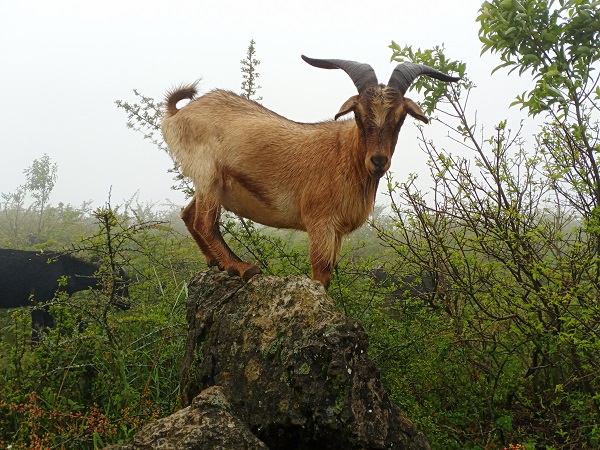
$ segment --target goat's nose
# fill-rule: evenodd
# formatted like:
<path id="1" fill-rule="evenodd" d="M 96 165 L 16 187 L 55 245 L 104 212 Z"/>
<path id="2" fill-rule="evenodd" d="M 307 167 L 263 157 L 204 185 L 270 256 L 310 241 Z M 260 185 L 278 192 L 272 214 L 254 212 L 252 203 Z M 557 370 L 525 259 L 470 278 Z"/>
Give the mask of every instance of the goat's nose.
<path id="1" fill-rule="evenodd" d="M 376 166 L 378 168 L 382 168 L 386 165 L 388 161 L 388 157 L 383 155 L 376 155 L 371 157 L 371 161 L 375 167 Z"/>

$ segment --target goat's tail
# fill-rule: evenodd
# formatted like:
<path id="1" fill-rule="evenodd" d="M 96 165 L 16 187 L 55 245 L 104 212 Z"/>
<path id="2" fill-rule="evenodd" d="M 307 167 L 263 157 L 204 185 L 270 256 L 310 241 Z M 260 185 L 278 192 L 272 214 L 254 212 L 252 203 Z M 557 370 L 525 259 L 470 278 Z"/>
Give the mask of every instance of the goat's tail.
<path id="1" fill-rule="evenodd" d="M 165 99 L 166 116 L 169 117 L 174 115 L 180 110 L 176 107 L 179 101 L 189 99 L 190 101 L 194 100 L 197 94 L 197 87 L 198 81 L 188 85 L 181 85 L 167 92 Z"/>

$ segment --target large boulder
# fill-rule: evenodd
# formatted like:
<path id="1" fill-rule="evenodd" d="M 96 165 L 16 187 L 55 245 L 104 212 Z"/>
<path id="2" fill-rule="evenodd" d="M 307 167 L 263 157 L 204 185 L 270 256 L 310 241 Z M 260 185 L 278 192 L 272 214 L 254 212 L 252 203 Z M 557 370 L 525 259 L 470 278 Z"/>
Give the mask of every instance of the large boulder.
<path id="1" fill-rule="evenodd" d="M 427 440 L 391 401 L 380 380 L 378 370 L 367 356 L 367 337 L 359 323 L 340 314 L 335 304 L 320 284 L 304 277 L 255 276 L 248 282 L 213 270 L 198 274 L 190 283 L 187 310 L 189 330 L 181 374 L 181 391 L 184 410 L 175 414 L 207 414 L 197 411 L 198 402 L 216 387 L 223 401 L 222 415 L 226 418 L 221 430 L 226 434 L 231 430 L 246 440 L 248 431 L 259 441 L 229 446 L 232 449 L 267 448 L 271 450 L 358 449 L 400 449 L 423 450 L 430 448 Z M 208 420 L 172 421 L 172 430 L 161 427 L 160 436 L 180 436 L 169 441 L 174 449 L 225 449 L 218 441 L 212 446 L 200 442 L 201 431 L 191 431 L 196 427 L 204 427 Z M 157 436 L 151 424 L 140 431 L 127 449 L 136 450 L 159 447 L 135 446 L 136 442 L 149 444 L 151 435 Z M 189 438 L 184 444 L 180 437 L 187 433 Z"/>
<path id="2" fill-rule="evenodd" d="M 185 406 L 203 390 L 211 386 L 221 386 L 234 414 L 247 424 L 251 431 L 271 449 L 384 449 L 428 449 L 429 445 L 424 437 L 391 401 L 381 383 L 378 370 L 367 356 L 368 338 L 358 322 L 343 316 L 319 283 L 303 277 L 256 276 L 248 283 L 221 273 L 205 272 L 198 275 L 190 284 L 187 314 L 189 331 L 181 378 L 182 398 Z"/>

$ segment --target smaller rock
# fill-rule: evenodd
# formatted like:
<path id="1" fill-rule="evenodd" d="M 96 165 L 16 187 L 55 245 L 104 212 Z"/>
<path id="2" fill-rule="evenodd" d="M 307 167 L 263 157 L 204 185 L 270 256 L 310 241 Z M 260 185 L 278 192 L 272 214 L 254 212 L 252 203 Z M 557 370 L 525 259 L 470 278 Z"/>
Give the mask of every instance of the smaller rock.
<path id="1" fill-rule="evenodd" d="M 204 390 L 193 400 L 191 405 L 179 411 L 168 417 L 158 420 L 143 427 L 135 436 L 132 443 L 109 446 L 105 450 L 229 450 L 233 449 L 246 450 L 268 450 L 265 444 L 255 437 L 243 423 L 231 414 L 229 404 L 220 387 L 214 386 Z"/>

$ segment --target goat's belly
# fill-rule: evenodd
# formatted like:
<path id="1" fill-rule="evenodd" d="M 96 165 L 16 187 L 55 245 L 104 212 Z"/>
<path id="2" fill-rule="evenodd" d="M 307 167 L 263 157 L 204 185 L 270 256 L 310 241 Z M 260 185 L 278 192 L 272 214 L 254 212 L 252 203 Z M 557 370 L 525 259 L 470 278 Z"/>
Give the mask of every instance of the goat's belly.
<path id="1" fill-rule="evenodd" d="M 233 183 L 226 186 L 221 198 L 221 204 L 225 209 L 234 213 L 239 216 L 243 217 L 264 225 L 277 228 L 287 228 L 303 230 L 306 229 L 300 218 L 299 212 L 293 203 L 284 199 L 285 195 L 280 195 L 276 198 L 251 191 Z"/>

